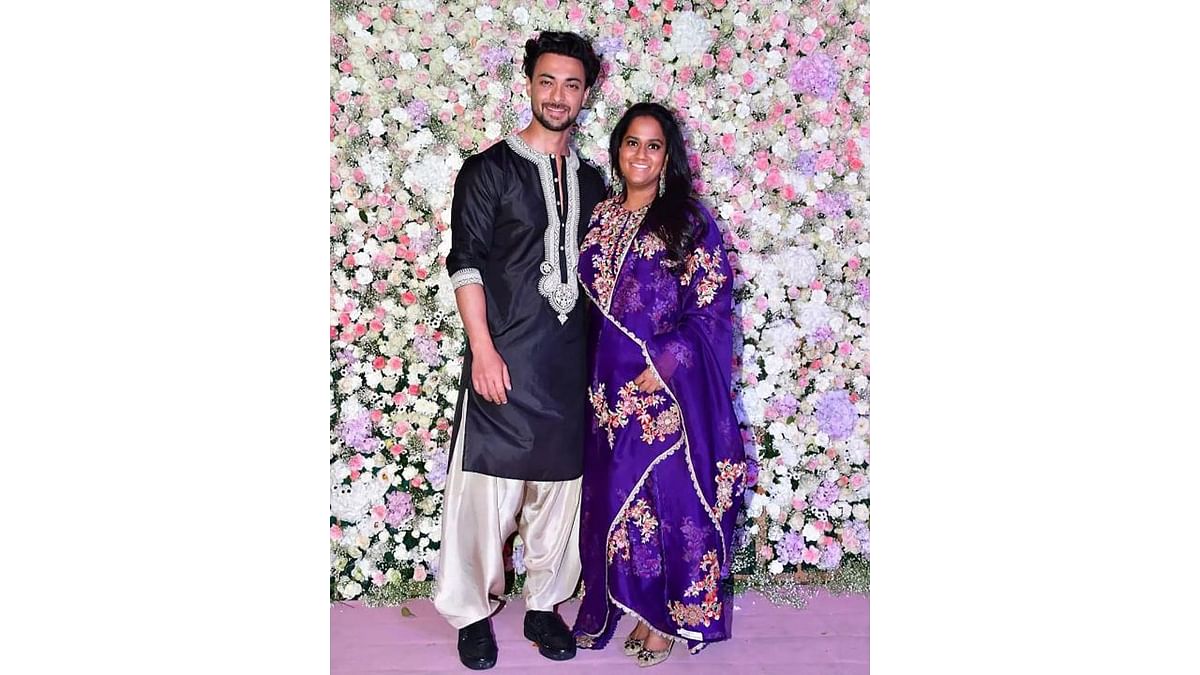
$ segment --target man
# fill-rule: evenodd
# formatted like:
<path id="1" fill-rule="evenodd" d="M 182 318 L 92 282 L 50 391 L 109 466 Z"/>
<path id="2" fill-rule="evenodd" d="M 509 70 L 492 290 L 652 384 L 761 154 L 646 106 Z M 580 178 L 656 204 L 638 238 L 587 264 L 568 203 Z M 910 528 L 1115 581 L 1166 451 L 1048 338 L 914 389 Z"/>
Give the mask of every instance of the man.
<path id="1" fill-rule="evenodd" d="M 525 544 L 527 610 L 523 635 L 537 644 L 542 655 L 558 661 L 575 656 L 575 641 L 554 607 L 572 596 L 580 575 L 578 543 L 583 434 L 587 423 L 585 306 L 577 283 L 578 249 L 594 205 L 604 198 L 605 184 L 599 171 L 579 158 L 568 144 L 568 134 L 598 74 L 600 63 L 588 41 L 573 33 L 546 32 L 526 43 L 524 63 L 533 118 L 523 131 L 466 160 L 457 176 L 451 211 L 452 248 L 446 260 L 469 343 L 457 407 L 442 521 L 443 528 L 435 607 L 459 631 L 458 649 L 461 662 L 474 670 L 492 668 L 498 651 L 489 620 L 504 589 L 503 544 L 517 530 Z"/>

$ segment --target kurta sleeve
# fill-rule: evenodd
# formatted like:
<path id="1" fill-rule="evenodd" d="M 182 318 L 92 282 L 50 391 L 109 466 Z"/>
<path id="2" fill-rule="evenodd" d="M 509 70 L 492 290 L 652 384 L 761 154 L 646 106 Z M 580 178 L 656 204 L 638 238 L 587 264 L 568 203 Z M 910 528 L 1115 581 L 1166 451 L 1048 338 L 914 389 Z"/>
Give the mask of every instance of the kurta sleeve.
<path id="1" fill-rule="evenodd" d="M 706 210 L 697 228 L 695 249 L 685 260 L 680 282 L 687 288 L 680 294 L 681 305 L 676 326 L 670 331 L 650 337 L 647 347 L 656 369 L 668 385 L 674 385 L 687 373 L 707 373 L 717 377 L 725 388 L 730 387 L 732 374 L 732 274 L 719 228 Z"/>
<path id="2" fill-rule="evenodd" d="M 451 249 L 446 259 L 446 266 L 455 289 L 470 284 L 483 284 L 482 273 L 488 257 L 498 203 L 498 194 L 488 160 L 479 154 L 467 159 L 462 166 L 455 181 L 451 210 Z"/>

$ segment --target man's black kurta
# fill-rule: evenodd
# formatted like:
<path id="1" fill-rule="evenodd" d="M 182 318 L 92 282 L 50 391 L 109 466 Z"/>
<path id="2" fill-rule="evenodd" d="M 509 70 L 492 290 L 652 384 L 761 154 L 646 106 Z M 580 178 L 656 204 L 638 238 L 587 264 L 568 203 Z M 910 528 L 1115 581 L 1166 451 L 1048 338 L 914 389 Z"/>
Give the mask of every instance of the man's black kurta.
<path id="1" fill-rule="evenodd" d="M 561 177 L 556 157 L 535 151 L 516 135 L 466 159 L 456 179 L 451 211 L 452 246 L 446 264 L 455 288 L 472 283 L 483 284 L 488 325 L 495 348 L 508 366 L 512 387 L 505 405 L 492 404 L 474 391 L 471 375 L 472 359 L 469 346 L 464 364 L 451 448 L 465 431 L 463 465 L 465 471 L 521 480 L 563 481 L 578 478 L 582 472 L 582 444 L 588 416 L 586 392 L 586 307 L 577 280 L 578 252 L 593 207 L 605 197 L 605 184 L 599 171 L 572 152 L 565 159 Z M 558 199 L 560 181 L 565 184 L 566 203 Z M 465 420 L 462 413 L 465 396 L 467 405 Z"/>

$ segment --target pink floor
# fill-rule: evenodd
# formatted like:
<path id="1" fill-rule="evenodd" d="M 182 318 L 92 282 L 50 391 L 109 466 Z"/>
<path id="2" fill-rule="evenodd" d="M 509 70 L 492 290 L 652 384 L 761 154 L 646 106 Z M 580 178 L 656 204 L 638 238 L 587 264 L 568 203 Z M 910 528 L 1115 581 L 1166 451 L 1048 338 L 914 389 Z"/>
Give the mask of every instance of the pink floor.
<path id="1" fill-rule="evenodd" d="M 864 596 L 833 596 L 821 591 L 802 609 L 776 606 L 753 592 L 735 599 L 734 640 L 714 644 L 693 657 L 678 644 L 669 660 L 649 670 L 657 675 L 686 672 L 690 675 L 741 673 L 786 673 L 832 675 L 869 674 L 869 599 Z M 458 662 L 455 647 L 456 632 L 440 618 L 428 600 L 413 600 L 406 605 L 413 615 L 405 617 L 400 607 L 370 608 L 357 603 L 336 603 L 331 606 L 331 675 L 374 674 L 409 672 L 471 673 Z M 621 653 L 621 639 L 615 638 L 604 651 L 580 650 L 574 660 L 556 663 L 542 657 L 522 635 L 523 601 L 516 598 L 492 618 L 499 649 L 497 666 L 486 672 L 599 673 L 644 671 Z M 569 601 L 558 609 L 570 626 L 579 606 Z M 616 635 L 623 636 L 633 628 L 632 619 L 624 617 Z"/>

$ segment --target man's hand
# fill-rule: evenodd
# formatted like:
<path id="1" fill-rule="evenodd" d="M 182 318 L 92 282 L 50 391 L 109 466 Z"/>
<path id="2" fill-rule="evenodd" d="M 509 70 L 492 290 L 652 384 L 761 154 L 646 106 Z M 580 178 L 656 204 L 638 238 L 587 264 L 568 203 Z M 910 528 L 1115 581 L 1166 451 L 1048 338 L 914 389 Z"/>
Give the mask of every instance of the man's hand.
<path id="1" fill-rule="evenodd" d="M 512 389 L 508 368 L 500 354 L 493 348 L 486 348 L 473 353 L 473 357 L 471 377 L 475 391 L 486 400 L 493 403 L 502 405 L 507 403 L 507 392 Z"/>
<path id="2" fill-rule="evenodd" d="M 663 384 L 660 382 L 652 369 L 648 367 L 633 381 L 642 392 L 651 393 L 657 391 L 663 388 Z"/>

